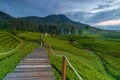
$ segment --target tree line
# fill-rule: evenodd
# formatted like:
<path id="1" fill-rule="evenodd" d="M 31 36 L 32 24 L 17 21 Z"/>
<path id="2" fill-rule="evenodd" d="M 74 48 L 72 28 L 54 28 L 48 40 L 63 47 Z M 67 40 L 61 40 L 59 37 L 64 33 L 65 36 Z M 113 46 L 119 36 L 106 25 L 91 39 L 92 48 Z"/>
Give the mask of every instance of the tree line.
<path id="1" fill-rule="evenodd" d="M 12 19 L 8 21 L 2 21 L 1 19 L 0 24 L 0 29 L 4 29 L 10 31 L 12 33 L 14 33 L 14 30 L 29 31 L 33 31 L 38 32 L 51 34 L 62 35 L 72 35 L 77 34 L 75 35 L 79 34 L 82 34 L 82 29 L 84 29 L 80 26 L 78 27 L 77 25 L 77 27 L 72 24 L 62 23 L 53 23 L 39 24 L 39 25 L 33 22 L 28 21 L 24 21 L 24 20 L 17 18 L 19 19 L 14 19 L 16 18 Z M 88 27 L 90 26 L 86 26 L 86 29 L 90 28 Z"/>

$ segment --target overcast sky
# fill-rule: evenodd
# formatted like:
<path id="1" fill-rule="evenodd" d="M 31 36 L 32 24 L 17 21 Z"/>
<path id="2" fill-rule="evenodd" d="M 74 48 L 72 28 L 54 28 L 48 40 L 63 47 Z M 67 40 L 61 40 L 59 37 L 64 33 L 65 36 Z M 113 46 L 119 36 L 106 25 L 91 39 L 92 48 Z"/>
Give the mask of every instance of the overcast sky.
<path id="1" fill-rule="evenodd" d="M 117 26 L 120 25 L 120 0 L 0 0 L 0 10 L 5 12 L 11 15 L 12 16 L 16 17 L 33 16 L 39 16 L 41 17 L 46 16 L 52 14 L 64 14 L 71 19 L 75 21 L 76 21 L 80 22 L 85 23 L 96 26 L 117 25 Z"/>

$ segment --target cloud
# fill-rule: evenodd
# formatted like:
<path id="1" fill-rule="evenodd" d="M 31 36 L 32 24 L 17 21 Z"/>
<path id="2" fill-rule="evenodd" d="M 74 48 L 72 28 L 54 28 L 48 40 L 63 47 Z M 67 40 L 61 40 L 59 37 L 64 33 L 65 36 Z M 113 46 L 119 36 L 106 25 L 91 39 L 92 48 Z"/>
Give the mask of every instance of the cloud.
<path id="1" fill-rule="evenodd" d="M 58 2 L 57 1 L 51 0 L 43 0 L 45 1 L 37 0 L 30 0 L 32 1 L 28 0 L 10 0 L 12 1 L 8 0 L 1 0 L 0 3 L 0 10 L 6 12 L 15 17 L 22 16 L 20 17 L 27 16 L 46 16 L 52 14 L 54 14 L 59 8 L 60 7 L 56 4 L 54 4 Z"/>
<path id="2" fill-rule="evenodd" d="M 114 10 L 107 11 L 103 11 L 96 13 L 88 19 L 87 17 L 86 23 L 95 23 L 104 21 L 116 19 L 120 19 L 120 9 L 112 9 Z"/>
<path id="3" fill-rule="evenodd" d="M 104 21 L 93 24 L 95 26 L 109 26 L 112 25 L 110 26 L 115 25 L 120 25 L 120 19 L 115 19 L 117 20 L 112 20 Z"/>
<path id="4" fill-rule="evenodd" d="M 109 11 L 115 9 L 119 9 L 120 7 L 120 0 L 112 0 L 114 1 L 109 2 L 111 1 L 107 1 L 102 4 L 97 5 L 97 7 L 93 8 L 91 11 L 91 13 L 95 13 L 103 11 Z M 106 0 L 104 0 L 104 1 L 105 1 Z"/>
<path id="5" fill-rule="evenodd" d="M 75 1 L 77 0 L 65 0 L 69 2 L 59 3 L 63 5 L 59 5 L 63 7 L 63 9 L 60 9 L 59 12 L 67 15 L 72 19 L 78 21 L 85 23 L 90 24 L 102 21 L 114 19 L 120 18 L 119 16 L 120 12 L 120 0 L 115 0 L 117 1 L 111 0 L 85 0 L 81 2 L 81 0 L 77 1 L 79 0 Z"/>
<path id="6" fill-rule="evenodd" d="M 6 12 L 11 15 L 15 17 L 32 16 L 46 16 L 52 14 L 64 14 L 73 20 L 89 24 L 94 24 L 100 22 L 112 20 L 120 19 L 120 0 L 0 0 L 0 10 Z"/>

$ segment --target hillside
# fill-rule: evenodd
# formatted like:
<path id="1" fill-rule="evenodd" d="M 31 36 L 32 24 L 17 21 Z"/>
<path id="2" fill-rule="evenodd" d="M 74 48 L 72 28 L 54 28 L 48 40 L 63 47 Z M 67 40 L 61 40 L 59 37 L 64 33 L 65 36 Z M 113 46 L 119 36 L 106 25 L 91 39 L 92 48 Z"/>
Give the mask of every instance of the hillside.
<path id="1" fill-rule="evenodd" d="M 54 15 L 56 14 L 52 15 L 50 15 L 45 17 L 31 16 L 19 18 L 26 21 L 30 21 L 36 23 L 38 25 L 56 25 L 57 27 L 61 27 L 65 28 L 66 26 L 70 26 L 67 28 L 69 28 L 73 27 L 77 29 L 82 29 L 83 30 L 87 28 L 85 27 L 87 27 L 94 31 L 96 30 L 100 30 L 100 29 L 90 26 L 89 25 L 78 22 L 76 22 L 70 19 L 66 16 L 63 14 Z"/>
<path id="2" fill-rule="evenodd" d="M 98 32 L 105 31 L 91 26 L 89 26 L 89 25 L 78 22 L 76 22 L 70 19 L 66 16 L 62 14 L 58 14 L 60 15 L 50 15 L 45 17 L 31 16 L 27 17 L 19 18 L 20 19 L 27 21 L 33 22 L 37 24 L 38 25 L 39 25 L 40 32 L 44 33 L 48 33 L 52 31 L 48 29 L 52 29 L 54 32 L 51 33 L 54 34 L 68 34 L 66 35 L 75 34 L 83 34 L 81 33 L 85 31 L 90 32 L 96 33 Z M 55 29 L 57 30 L 54 30 Z"/>
<path id="3" fill-rule="evenodd" d="M 4 29 L 8 28 L 9 21 L 8 23 L 8 21 L 12 19 L 13 19 L 13 17 L 1 11 L 0 12 L 0 29 Z"/>
<path id="4" fill-rule="evenodd" d="M 19 18 L 14 18 L 7 14 L 3 12 L 0 12 L 1 17 L 0 20 L 0 29 L 6 30 L 5 29 L 10 31 L 13 30 L 11 31 L 18 30 L 33 31 L 44 33 L 55 34 L 70 35 L 74 34 L 79 35 L 77 34 L 82 34 L 82 32 L 86 30 L 91 32 L 92 30 L 92 32 L 101 31 L 100 29 L 94 27 L 88 26 L 90 25 L 82 24 L 83 23 L 73 21 L 64 15 L 63 14 L 55 15 L 51 15 L 44 17 L 31 16 Z M 13 33 L 15 32 L 10 32 Z"/>
<path id="5" fill-rule="evenodd" d="M 86 25 L 79 22 L 76 22 L 69 19 L 69 18 L 62 14 L 58 14 L 60 15 L 51 15 L 44 17 L 42 17 L 32 16 L 20 18 L 27 21 L 31 21 L 36 23 L 39 24 L 51 23 L 55 23 L 59 24 L 60 23 L 73 24 L 79 26 L 86 26 Z"/>
<path id="6" fill-rule="evenodd" d="M 62 58 L 57 56 L 53 54 L 54 52 L 57 54 L 66 55 L 79 74 L 80 75 L 82 76 L 83 80 L 106 80 L 119 80 L 120 78 L 120 74 L 119 76 L 120 71 L 119 60 L 120 53 L 119 52 L 120 50 L 118 46 L 120 46 L 119 39 L 105 39 L 107 40 L 102 39 L 102 40 L 97 37 L 78 36 L 72 36 L 74 37 L 68 36 L 49 36 L 43 35 L 43 38 L 44 42 L 51 45 L 51 49 L 50 60 L 53 70 L 57 80 L 61 79 L 61 78 Z M 1 52 L 6 52 L 13 49 L 22 42 L 24 42 L 26 47 L 25 48 L 25 55 L 26 55 L 33 49 L 30 47 L 34 47 L 34 48 L 38 47 L 39 43 L 39 39 L 40 33 L 23 31 L 16 31 L 17 33 L 16 37 L 9 33 L 1 31 L 0 35 L 1 47 Z M 21 53 L 19 48 L 15 50 L 15 52 L 10 53 L 6 55 L 1 55 L 0 58 L 2 59 L 0 62 L 3 66 L 0 66 L 0 72 L 2 72 L 0 75 L 1 80 L 7 73 L 12 72 L 15 67 L 21 59 Z M 69 65 L 67 65 L 67 80 L 71 80 L 76 79 L 74 80 L 79 80 L 71 69 Z M 72 43 L 73 39 L 75 41 L 77 41 L 77 43 Z M 6 65 L 11 67 L 7 68 L 9 67 L 4 67 Z M 10 48 L 8 47 L 11 46 Z M 12 43 L 12 47 L 11 45 Z M 17 53 L 19 54 L 16 54 Z"/>
<path id="7" fill-rule="evenodd" d="M 73 21 L 64 15 L 63 14 L 55 15 L 51 15 L 44 17 L 32 16 L 17 18 L 11 17 L 10 15 L 3 12 L 0 12 L 0 29 L 11 31 L 12 29 L 12 31 L 17 30 L 33 31 L 39 32 L 39 31 L 43 33 L 56 34 L 62 34 L 66 35 L 77 34 L 81 34 L 84 30 L 96 32 L 94 31 L 100 31 L 100 29 L 94 27 L 88 26 L 90 25 L 82 24 L 83 23 Z M 10 32 L 13 33 L 15 32 Z"/>
<path id="8" fill-rule="evenodd" d="M 8 14 L 1 11 L 0 12 L 0 19 L 7 20 L 13 19 L 13 17 Z"/>
<path id="9" fill-rule="evenodd" d="M 35 44 L 35 43 L 23 40 L 15 36 L 14 36 L 11 34 L 7 32 L 3 31 L 0 30 L 0 80 L 4 80 L 3 79 L 6 75 L 7 74 L 13 71 L 16 66 L 20 61 L 22 59 L 21 50 L 24 45 L 24 57 L 35 48 L 36 48 L 39 46 Z"/>
<path id="10" fill-rule="evenodd" d="M 54 73 L 55 73 L 56 77 L 57 80 L 61 79 L 61 74 L 62 62 L 62 58 L 58 56 L 54 55 L 56 54 L 65 55 L 66 55 L 72 64 L 81 76 L 82 76 L 83 80 L 119 80 L 120 78 L 120 73 L 119 58 L 120 54 L 119 52 L 120 50 L 118 46 L 120 46 L 120 43 L 113 40 L 114 41 L 104 40 L 99 39 L 96 37 L 84 37 L 86 36 L 81 37 L 81 36 L 71 38 L 77 41 L 79 42 L 77 43 L 72 43 L 71 45 L 71 40 L 70 36 L 47 36 L 43 35 L 43 39 L 46 43 L 51 45 L 51 53 L 50 58 Z M 27 40 L 39 40 L 38 35 L 39 37 L 38 33 L 30 32 L 22 32 L 24 33 L 19 33 L 18 36 L 22 37 Z M 69 65 L 67 65 L 67 80 L 79 80 L 77 77 L 71 69 Z M 35 36 L 30 36 L 33 35 Z M 55 52 L 55 54 L 53 53 Z M 119 42 L 119 39 L 118 40 Z"/>

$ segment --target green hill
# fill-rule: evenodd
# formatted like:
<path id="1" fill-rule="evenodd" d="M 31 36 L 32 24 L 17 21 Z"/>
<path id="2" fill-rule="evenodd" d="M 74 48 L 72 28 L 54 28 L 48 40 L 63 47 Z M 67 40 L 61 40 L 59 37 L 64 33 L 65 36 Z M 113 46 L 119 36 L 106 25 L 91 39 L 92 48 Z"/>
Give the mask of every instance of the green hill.
<path id="1" fill-rule="evenodd" d="M 14 18 L 9 15 L 1 11 L 0 12 L 0 29 L 4 29 L 8 28 L 8 23 L 9 25 L 8 21 Z"/>
<path id="2" fill-rule="evenodd" d="M 31 31 L 35 31 L 39 32 L 39 31 L 43 33 L 58 34 L 70 35 L 73 34 L 81 34 L 81 32 L 85 30 L 90 31 L 97 31 L 101 30 L 94 27 L 89 26 L 89 25 L 78 22 L 73 21 L 66 16 L 62 14 L 56 15 L 51 15 L 44 17 L 31 16 L 18 18 L 14 18 L 7 14 L 3 12 L 0 12 L 0 29 L 11 31 L 12 29 L 12 31 L 15 30 L 20 30 Z M 54 30 L 53 31 L 52 33 L 50 29 Z"/>
<path id="3" fill-rule="evenodd" d="M 33 50 L 33 49 L 38 47 L 38 45 L 36 45 L 36 43 L 23 40 L 15 36 L 13 36 L 13 35 L 9 33 L 4 31 L 0 31 L 0 80 L 3 80 L 4 76 L 5 76 L 9 73 L 12 72 L 19 62 L 21 61 L 22 57 L 21 50 L 22 50 L 21 48 L 24 42 L 24 57 Z"/>
<path id="4" fill-rule="evenodd" d="M 20 18 L 21 19 L 26 21 L 30 21 L 36 23 L 38 25 L 40 25 L 40 27 L 43 26 L 42 29 L 43 29 L 43 27 L 46 29 L 50 26 L 56 26 L 58 30 L 59 29 L 61 32 L 66 33 L 66 32 L 69 33 L 71 31 L 72 34 L 72 29 L 74 33 L 78 32 L 78 34 L 80 30 L 83 30 L 84 32 L 85 29 L 89 31 L 89 30 L 94 31 L 98 30 L 96 31 L 101 30 L 94 27 L 90 26 L 89 25 L 78 22 L 73 21 L 66 16 L 62 14 L 58 14 L 60 15 L 51 15 L 44 17 L 32 16 Z"/>
<path id="5" fill-rule="evenodd" d="M 70 61 L 71 63 L 82 77 L 83 79 L 84 80 L 119 80 L 120 78 L 120 74 L 119 70 L 120 70 L 119 60 L 120 55 L 119 51 L 120 51 L 118 46 L 120 46 L 120 44 L 117 42 L 105 40 L 98 39 L 91 37 L 73 37 L 74 40 L 77 40 L 77 43 L 71 43 L 71 41 L 70 36 L 53 36 L 55 37 L 47 36 L 43 35 L 44 42 L 51 45 L 51 46 L 54 51 L 55 52 L 51 51 L 51 53 L 50 58 L 54 73 L 55 73 L 57 80 L 61 79 L 62 60 L 62 57 L 59 57 L 53 54 L 54 52 L 57 54 L 62 55 L 66 55 Z M 18 36 L 23 37 L 27 40 L 35 40 L 40 39 L 36 36 L 40 36 L 37 33 L 26 32 L 18 34 Z M 67 80 L 79 80 L 75 74 L 72 70 L 68 64 L 67 66 Z M 109 53 L 113 51 L 117 53 L 118 54 Z M 33 37 L 28 35 L 34 35 Z M 110 46 L 111 45 L 113 46 Z"/>
<path id="6" fill-rule="evenodd" d="M 1 11 L 0 12 L 0 19 L 7 20 L 13 19 L 13 17 L 9 15 L 8 14 Z"/>
<path id="7" fill-rule="evenodd" d="M 27 21 L 31 21 L 36 23 L 39 24 L 52 23 L 59 23 L 57 24 L 61 23 L 72 24 L 79 26 L 86 26 L 86 25 L 81 23 L 70 20 L 69 18 L 62 14 L 58 14 L 60 15 L 51 15 L 44 17 L 42 17 L 32 16 L 20 18 Z"/>

